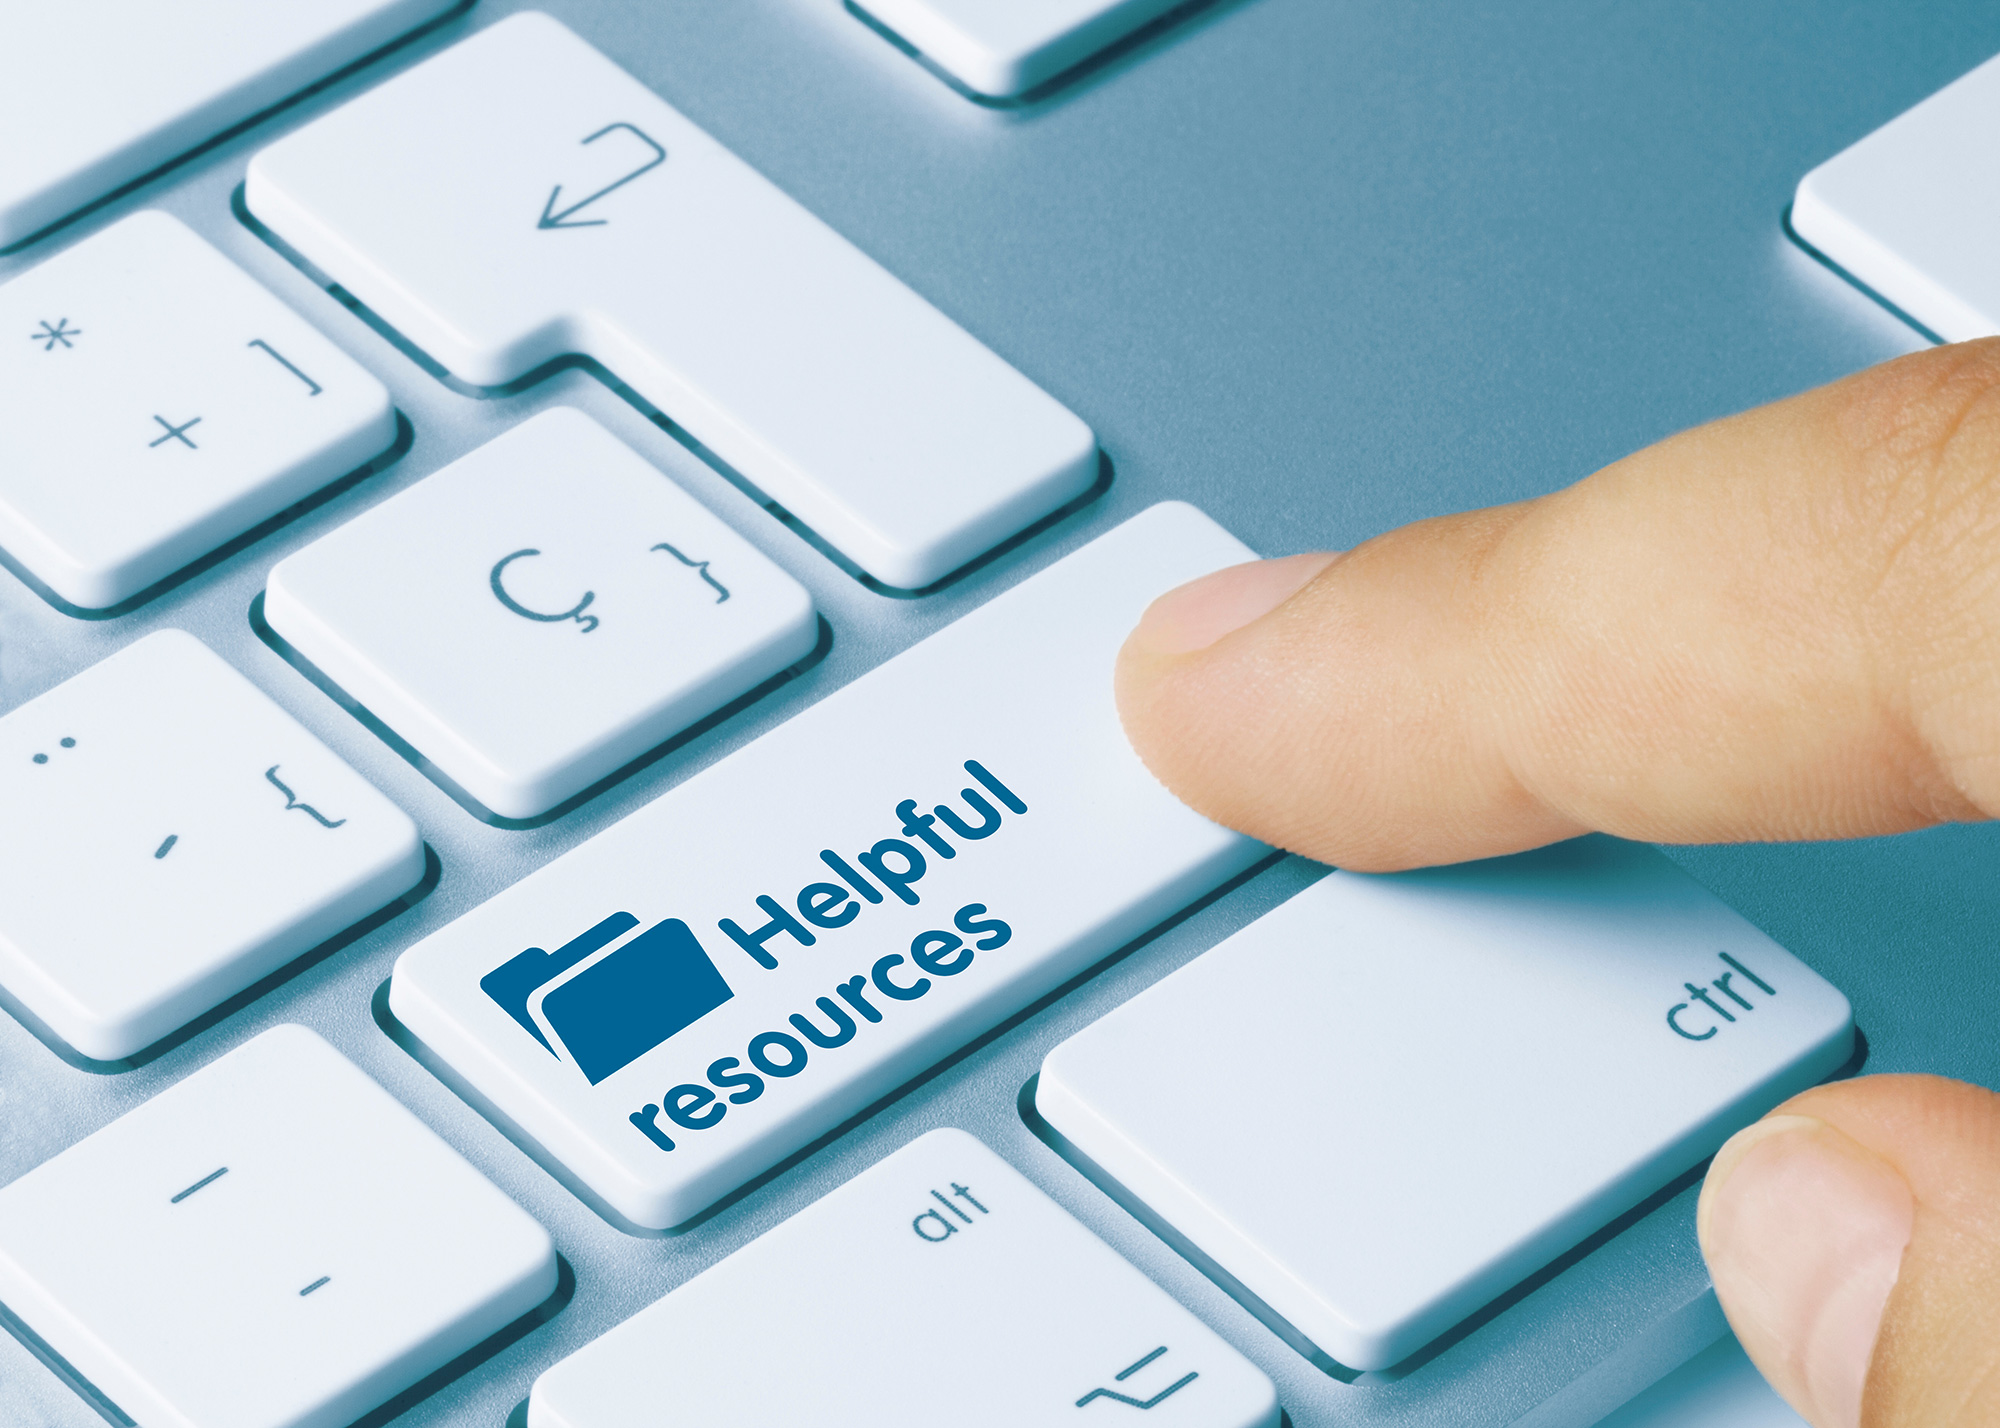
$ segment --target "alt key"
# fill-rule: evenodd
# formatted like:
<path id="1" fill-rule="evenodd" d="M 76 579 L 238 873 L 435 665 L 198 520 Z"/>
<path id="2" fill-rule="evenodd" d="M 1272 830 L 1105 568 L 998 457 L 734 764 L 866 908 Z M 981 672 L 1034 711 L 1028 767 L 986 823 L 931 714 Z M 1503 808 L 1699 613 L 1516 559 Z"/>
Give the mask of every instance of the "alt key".
<path id="1" fill-rule="evenodd" d="M 1281 1420 L 1273 1386 L 1263 1373 L 976 1138 L 945 1128 L 921 1137 L 547 1371 L 534 1385 L 526 1415 L 529 1428 L 654 1428 L 665 1420 L 693 1424 L 812 1424 L 824 1428 L 1030 1428 L 1135 1422 L 1150 1428 L 1276 1428 Z"/>

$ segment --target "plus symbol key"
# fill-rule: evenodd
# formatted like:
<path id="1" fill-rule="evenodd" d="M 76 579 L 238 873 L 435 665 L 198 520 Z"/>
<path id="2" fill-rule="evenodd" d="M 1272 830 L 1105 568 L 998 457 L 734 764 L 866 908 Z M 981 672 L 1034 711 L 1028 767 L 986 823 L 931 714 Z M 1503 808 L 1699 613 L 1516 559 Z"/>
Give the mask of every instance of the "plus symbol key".
<path id="1" fill-rule="evenodd" d="M 295 505 L 313 491 L 392 454 L 400 428 L 387 391 L 370 373 L 180 221 L 154 209 L 122 218 L 0 286 L 0 552 L 31 574 L 57 608 L 98 611 L 125 606 L 226 541 Z"/>

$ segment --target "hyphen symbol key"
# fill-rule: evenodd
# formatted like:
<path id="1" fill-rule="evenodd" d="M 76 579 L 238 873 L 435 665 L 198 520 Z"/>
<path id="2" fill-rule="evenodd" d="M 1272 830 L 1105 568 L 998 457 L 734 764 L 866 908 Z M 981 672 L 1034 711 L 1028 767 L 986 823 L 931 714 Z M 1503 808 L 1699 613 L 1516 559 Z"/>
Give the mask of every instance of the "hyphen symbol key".
<path id="1" fill-rule="evenodd" d="M 228 1166 L 223 1166 L 200 1179 L 170 1198 L 170 1204 L 178 1204 L 228 1173 Z"/>
<path id="2" fill-rule="evenodd" d="M 1076 1402 L 1076 1407 L 1082 1408 L 1100 1398 L 1143 1410 L 1149 1410 L 1161 1403 L 1198 1378 L 1198 1372 L 1189 1372 L 1162 1390 L 1148 1398 L 1142 1399 L 1101 1386 L 1092 1390 Z M 1168 1352 L 1164 1345 L 1153 1350 L 1115 1375 L 1114 1382 L 1122 1383 Z"/>

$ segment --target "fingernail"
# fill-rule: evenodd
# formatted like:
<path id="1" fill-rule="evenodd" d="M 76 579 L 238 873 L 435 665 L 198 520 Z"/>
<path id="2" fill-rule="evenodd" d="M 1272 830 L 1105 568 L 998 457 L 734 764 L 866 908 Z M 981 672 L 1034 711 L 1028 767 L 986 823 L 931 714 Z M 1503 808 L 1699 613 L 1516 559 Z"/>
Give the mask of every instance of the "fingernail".
<path id="1" fill-rule="evenodd" d="M 1276 608 L 1334 561 L 1339 553 L 1311 553 L 1254 562 L 1227 568 L 1197 579 L 1158 598 L 1146 611 L 1133 634 L 1133 640 L 1155 654 L 1185 654 L 1206 647 Z"/>
<path id="2" fill-rule="evenodd" d="M 1743 1130 L 1724 1145 L 1709 1170 L 1698 1207 L 1698 1234 L 1717 1292 L 1733 1327 L 1752 1359 L 1793 1407 L 1821 1428 L 1859 1428 L 1864 1383 L 1886 1304 L 1914 1226 L 1914 1201 L 1907 1183 L 1889 1164 L 1834 1127 L 1811 1116 L 1776 1115 Z"/>

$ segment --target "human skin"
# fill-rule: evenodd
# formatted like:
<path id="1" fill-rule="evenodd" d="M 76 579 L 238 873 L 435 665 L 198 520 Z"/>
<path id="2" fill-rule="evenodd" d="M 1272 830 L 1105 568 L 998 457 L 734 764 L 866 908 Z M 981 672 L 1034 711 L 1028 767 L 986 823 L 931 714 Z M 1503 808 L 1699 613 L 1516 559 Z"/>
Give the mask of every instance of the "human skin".
<path id="1" fill-rule="evenodd" d="M 1351 870 L 1392 870 L 1516 852 L 1593 830 L 1662 843 L 1858 837 L 2000 813 L 2000 338 L 1929 349 L 1789 399 L 1680 434 L 1544 498 L 1417 522 L 1348 550 L 1251 563 L 1205 577 L 1156 600 L 1124 646 L 1115 675 L 1119 710 L 1134 746 L 1160 779 L 1200 812 L 1270 843 Z M 1745 1349 L 1783 1396 L 1818 1428 L 2000 1424 L 2000 1096 L 1936 1077 L 1878 1076 L 1814 1088 L 1730 1140 L 1709 1170 L 1697 1220 L 1718 1295 Z"/>

